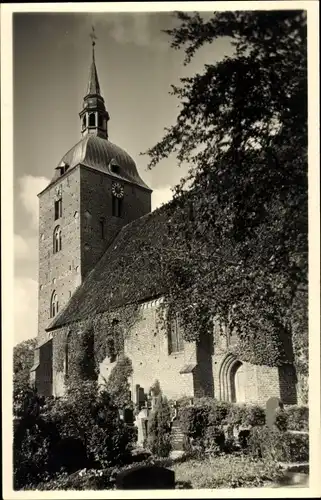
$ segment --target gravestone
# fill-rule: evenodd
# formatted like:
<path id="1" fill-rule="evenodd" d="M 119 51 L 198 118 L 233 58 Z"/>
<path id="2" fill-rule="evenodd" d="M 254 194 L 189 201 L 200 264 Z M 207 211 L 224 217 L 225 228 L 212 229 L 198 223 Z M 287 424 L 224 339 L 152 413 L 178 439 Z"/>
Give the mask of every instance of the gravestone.
<path id="1" fill-rule="evenodd" d="M 148 413 L 148 408 L 143 408 L 136 417 L 135 426 L 136 424 L 138 430 L 137 445 L 139 446 L 143 446 L 145 441 L 147 437 L 147 433 Z"/>
<path id="2" fill-rule="evenodd" d="M 266 405 L 266 425 L 270 428 L 274 427 L 276 416 L 276 411 L 283 408 L 283 404 L 279 398 L 275 397 L 272 397 L 267 400 Z"/>
<path id="3" fill-rule="evenodd" d="M 175 451 L 183 451 L 184 437 L 184 435 L 178 420 L 174 420 L 171 427 L 171 436 L 172 450 Z"/>
<path id="4" fill-rule="evenodd" d="M 119 473 L 116 477 L 116 489 L 128 490 L 145 489 L 175 489 L 175 474 L 172 470 L 153 465 L 144 465 L 142 466 L 137 466 Z"/>
<path id="5" fill-rule="evenodd" d="M 123 414 L 123 418 L 125 423 L 128 424 L 132 425 L 134 421 L 134 419 L 133 410 L 129 408 L 125 408 Z"/>

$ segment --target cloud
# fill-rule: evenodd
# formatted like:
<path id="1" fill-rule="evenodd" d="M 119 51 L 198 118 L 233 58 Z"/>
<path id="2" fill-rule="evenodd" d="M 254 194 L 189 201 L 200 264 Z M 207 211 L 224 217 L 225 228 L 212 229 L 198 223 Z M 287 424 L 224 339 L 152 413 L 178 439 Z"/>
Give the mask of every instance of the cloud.
<path id="1" fill-rule="evenodd" d="M 38 241 L 36 237 L 24 237 L 19 234 L 14 234 L 14 255 L 15 261 L 23 261 L 25 260 L 30 261 L 34 261 L 37 256 L 38 250 Z"/>
<path id="2" fill-rule="evenodd" d="M 116 13 L 92 14 L 86 21 L 95 26 L 97 33 L 107 30 L 109 36 L 117 42 L 121 44 L 133 44 L 142 47 L 150 47 L 164 49 L 169 49 L 169 37 L 161 29 L 169 28 L 173 25 L 172 16 L 168 13 L 154 13 L 135 12 L 131 13 Z"/>
<path id="3" fill-rule="evenodd" d="M 29 278 L 23 278 L 17 277 L 14 281 L 14 344 L 15 344 L 33 337 L 37 336 L 37 325 L 38 317 L 37 319 L 38 303 L 38 286 L 36 280 Z"/>
<path id="4" fill-rule="evenodd" d="M 37 195 L 49 184 L 50 180 L 45 177 L 28 175 L 25 175 L 19 179 L 19 185 L 20 191 L 19 196 L 21 201 L 24 208 L 31 217 L 31 225 L 34 229 L 38 227 L 39 211 L 39 207 Z"/>
<path id="5" fill-rule="evenodd" d="M 152 197 L 152 210 L 154 210 L 164 204 L 171 200 L 173 196 L 173 193 L 170 186 L 164 186 L 166 187 L 155 189 L 153 190 Z"/>

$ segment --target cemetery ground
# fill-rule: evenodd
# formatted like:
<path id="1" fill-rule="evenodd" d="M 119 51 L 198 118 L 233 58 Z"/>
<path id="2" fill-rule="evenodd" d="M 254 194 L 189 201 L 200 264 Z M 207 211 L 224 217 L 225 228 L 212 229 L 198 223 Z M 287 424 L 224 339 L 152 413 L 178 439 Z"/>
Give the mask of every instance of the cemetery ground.
<path id="1" fill-rule="evenodd" d="M 16 409 L 14 444 L 14 488 L 22 490 L 83 490 L 171 488 L 184 489 L 297 486 L 308 486 L 308 462 L 309 452 L 308 429 L 308 406 L 291 406 L 283 408 L 277 401 L 267 403 L 266 408 L 256 405 L 221 402 L 212 398 L 184 399 L 170 403 L 162 394 L 160 388 L 158 394 L 153 394 L 144 407 L 134 410 L 132 422 L 128 418 L 131 412 L 120 412 L 107 392 L 94 393 L 92 383 L 87 383 L 79 390 L 73 388 L 71 397 L 57 401 L 41 402 L 38 396 L 30 392 L 21 399 Z"/>

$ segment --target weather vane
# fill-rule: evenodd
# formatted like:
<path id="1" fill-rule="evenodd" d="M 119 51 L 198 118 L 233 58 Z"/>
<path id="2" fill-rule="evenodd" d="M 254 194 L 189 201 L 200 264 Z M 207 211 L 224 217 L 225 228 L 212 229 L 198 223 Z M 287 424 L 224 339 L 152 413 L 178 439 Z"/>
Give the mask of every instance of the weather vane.
<path id="1" fill-rule="evenodd" d="M 92 32 L 90 33 L 90 37 L 92 40 L 92 46 L 94 47 L 96 43 L 95 40 L 97 40 L 97 37 L 95 33 L 95 29 L 93 25 L 92 27 Z"/>

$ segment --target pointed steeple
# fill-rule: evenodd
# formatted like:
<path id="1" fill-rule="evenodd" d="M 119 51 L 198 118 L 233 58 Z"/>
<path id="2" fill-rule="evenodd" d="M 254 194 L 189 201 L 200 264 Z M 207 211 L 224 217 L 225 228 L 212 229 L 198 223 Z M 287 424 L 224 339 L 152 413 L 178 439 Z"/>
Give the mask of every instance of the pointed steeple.
<path id="1" fill-rule="evenodd" d="M 84 98 L 83 108 L 79 115 L 81 119 L 81 128 L 82 136 L 89 134 L 93 134 L 103 138 L 108 138 L 107 125 L 109 118 L 109 114 L 105 107 L 104 99 L 101 95 L 95 59 L 95 40 L 97 39 L 93 26 L 93 30 L 90 36 L 92 40 L 92 60 L 90 69 L 88 85 L 86 94 Z"/>
<path id="2" fill-rule="evenodd" d="M 95 62 L 95 46 L 96 42 L 95 41 L 97 38 L 94 31 L 94 27 L 93 26 L 93 30 L 90 36 L 91 36 L 92 40 L 92 61 L 90 71 L 88 84 L 87 91 L 87 95 L 100 95 L 100 87 L 99 83 L 97 70 Z"/>

